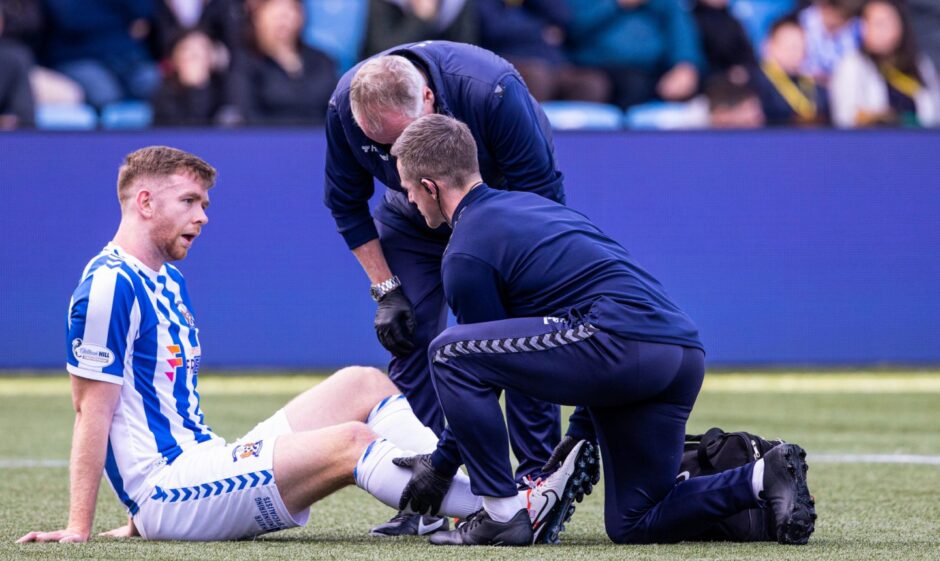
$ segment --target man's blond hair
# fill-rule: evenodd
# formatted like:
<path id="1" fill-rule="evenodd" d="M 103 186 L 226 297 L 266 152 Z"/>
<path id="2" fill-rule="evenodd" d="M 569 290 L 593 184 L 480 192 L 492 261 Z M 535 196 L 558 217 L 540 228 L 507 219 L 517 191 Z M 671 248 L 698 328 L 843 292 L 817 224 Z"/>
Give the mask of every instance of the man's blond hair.
<path id="1" fill-rule="evenodd" d="M 392 146 L 391 154 L 397 158 L 404 180 L 415 181 L 423 177 L 434 179 L 445 179 L 452 187 L 461 188 L 472 178 L 479 174 L 479 169 L 476 143 L 468 127 L 457 119 L 439 114 L 431 114 L 419 118 L 410 124 Z"/>
<path id="2" fill-rule="evenodd" d="M 407 117 L 416 118 L 421 115 L 423 102 L 423 91 L 426 81 L 414 64 L 404 57 L 396 55 L 387 55 L 367 60 L 357 71 L 350 85 L 350 100 L 353 117 L 361 129 L 368 133 L 383 133 L 383 112 L 394 111 Z"/>
<path id="3" fill-rule="evenodd" d="M 122 205 L 130 194 L 130 188 L 139 178 L 165 178 L 176 174 L 189 176 L 203 186 L 210 189 L 215 182 L 217 172 L 215 168 L 197 156 L 181 150 L 165 146 L 150 146 L 134 151 L 126 156 L 123 163 L 119 169 L 117 185 L 118 198 Z"/>

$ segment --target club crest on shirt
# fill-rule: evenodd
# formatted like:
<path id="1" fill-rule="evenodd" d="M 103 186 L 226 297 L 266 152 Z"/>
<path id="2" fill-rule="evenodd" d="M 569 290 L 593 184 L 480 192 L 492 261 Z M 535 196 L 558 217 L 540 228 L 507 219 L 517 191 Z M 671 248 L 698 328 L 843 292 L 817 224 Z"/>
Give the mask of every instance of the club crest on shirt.
<path id="1" fill-rule="evenodd" d="M 253 456 L 258 458 L 263 445 L 263 439 L 255 442 L 245 443 L 237 446 L 233 449 L 232 454 L 233 462 L 236 462 L 241 459 L 245 459 Z"/>
<path id="2" fill-rule="evenodd" d="M 195 323 L 194 319 L 192 315 L 188 309 L 182 301 L 177 301 L 176 304 L 178 309 L 180 313 L 185 319 L 187 323 L 190 327 L 194 327 Z"/>

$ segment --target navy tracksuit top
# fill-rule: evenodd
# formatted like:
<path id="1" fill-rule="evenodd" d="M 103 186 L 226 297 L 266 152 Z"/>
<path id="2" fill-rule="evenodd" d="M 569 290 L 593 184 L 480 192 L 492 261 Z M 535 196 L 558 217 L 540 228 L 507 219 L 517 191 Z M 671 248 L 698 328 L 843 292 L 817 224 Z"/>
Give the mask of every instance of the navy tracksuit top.
<path id="1" fill-rule="evenodd" d="M 453 117 L 467 124 L 476 141 L 482 177 L 495 188 L 528 191 L 564 203 L 563 176 L 556 168 L 550 125 L 538 103 L 532 98 L 520 76 L 511 64 L 489 51 L 470 45 L 441 41 L 428 41 L 396 47 L 374 56 L 401 55 L 412 61 L 429 79 L 428 87 L 434 92 L 436 112 Z M 401 188 L 395 160 L 389 153 L 390 146 L 377 144 L 366 136 L 353 119 L 349 96 L 350 84 L 361 63 L 341 77 L 329 104 L 326 119 L 327 150 L 324 200 L 349 248 L 353 249 L 378 237 L 367 203 L 374 193 L 373 177 L 388 186 L 385 203 L 407 218 L 418 231 L 427 229 L 416 208 L 409 203 Z M 447 238 L 446 228 L 437 237 Z"/>
<path id="2" fill-rule="evenodd" d="M 564 317 L 575 310 L 597 327 L 635 340 L 678 345 L 703 349 L 696 326 L 668 297 L 660 283 L 635 262 L 625 249 L 607 236 L 579 212 L 530 193 L 499 191 L 480 185 L 469 192 L 455 210 L 453 232 L 443 260 L 443 282 L 448 303 L 461 324 L 485 322 L 509 318 L 548 316 Z"/>

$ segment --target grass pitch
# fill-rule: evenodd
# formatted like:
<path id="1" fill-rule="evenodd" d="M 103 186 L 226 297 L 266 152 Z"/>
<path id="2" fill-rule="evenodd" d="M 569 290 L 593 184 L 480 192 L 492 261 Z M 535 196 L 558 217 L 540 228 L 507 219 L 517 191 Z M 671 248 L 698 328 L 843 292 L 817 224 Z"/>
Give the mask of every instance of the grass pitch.
<path id="1" fill-rule="evenodd" d="M 67 458 L 73 418 L 66 374 L 49 378 L 0 378 L 0 423 L 5 437 L 0 440 L 0 559 L 127 559 L 181 560 L 372 559 L 411 561 L 446 559 L 556 559 L 563 560 L 642 559 L 670 560 L 781 559 L 863 560 L 940 559 L 940 465 L 901 463 L 843 463 L 859 454 L 903 454 L 940 457 L 940 373 L 858 373 L 824 374 L 710 374 L 689 424 L 689 432 L 701 432 L 712 426 L 783 438 L 803 445 L 810 454 L 809 484 L 817 500 L 819 518 L 816 531 L 807 547 L 722 543 L 643 546 L 615 546 L 603 534 L 602 489 L 598 488 L 578 508 L 559 545 L 517 549 L 481 548 L 432 548 L 422 538 L 405 538 L 391 541 L 368 538 L 367 529 L 394 513 L 358 489 L 349 488 L 315 505 L 309 526 L 269 535 L 250 542 L 196 543 L 97 540 L 85 545 L 34 544 L 19 546 L 12 541 L 29 530 L 62 528 L 67 518 L 67 469 L 58 465 Z M 253 377 L 209 374 L 199 380 L 206 416 L 216 431 L 231 440 L 240 435 L 300 391 L 322 379 L 311 376 Z M 125 513 L 105 483 L 101 490 L 95 529 L 101 531 L 124 523 Z"/>

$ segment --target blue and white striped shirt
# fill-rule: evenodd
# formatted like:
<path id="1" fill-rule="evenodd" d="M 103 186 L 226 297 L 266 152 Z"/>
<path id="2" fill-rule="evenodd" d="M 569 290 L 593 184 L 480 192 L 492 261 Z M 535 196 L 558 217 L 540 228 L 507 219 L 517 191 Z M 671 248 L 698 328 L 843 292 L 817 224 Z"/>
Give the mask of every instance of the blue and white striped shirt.
<path id="1" fill-rule="evenodd" d="M 146 480 L 188 448 L 218 438 L 205 423 L 196 386 L 201 355 L 198 334 L 184 280 L 178 269 L 168 263 L 155 272 L 112 242 L 87 265 L 70 302 L 67 331 L 67 371 L 76 376 L 122 385 L 121 397 L 110 428 L 105 473 L 118 497 L 133 515 L 152 487 Z"/>

